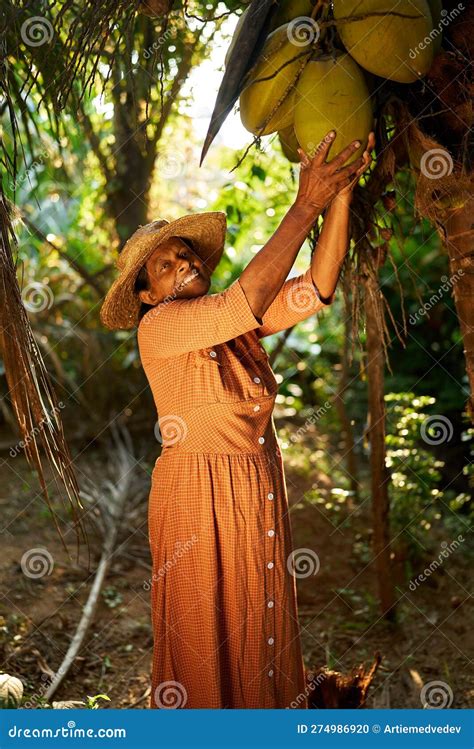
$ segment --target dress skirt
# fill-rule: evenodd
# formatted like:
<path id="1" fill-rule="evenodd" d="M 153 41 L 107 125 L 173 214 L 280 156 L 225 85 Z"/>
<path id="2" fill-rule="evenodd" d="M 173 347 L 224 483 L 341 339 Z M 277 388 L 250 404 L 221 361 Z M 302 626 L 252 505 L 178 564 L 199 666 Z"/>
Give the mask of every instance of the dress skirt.
<path id="1" fill-rule="evenodd" d="M 296 583 L 291 562 L 292 542 L 286 489 L 280 455 L 276 453 L 262 452 L 253 454 L 184 454 L 159 457 L 155 466 L 149 503 L 149 532 L 153 563 L 151 590 L 151 611 L 154 636 L 151 708 L 307 708 L 296 601 Z"/>

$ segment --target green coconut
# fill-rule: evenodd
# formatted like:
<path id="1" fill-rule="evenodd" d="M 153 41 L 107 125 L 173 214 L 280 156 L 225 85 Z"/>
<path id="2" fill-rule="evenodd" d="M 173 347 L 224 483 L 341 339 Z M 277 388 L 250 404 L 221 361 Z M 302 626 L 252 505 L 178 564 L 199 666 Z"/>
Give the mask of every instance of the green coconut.
<path id="1" fill-rule="evenodd" d="M 359 65 L 378 76 L 404 83 L 410 83 L 425 75 L 431 66 L 434 54 L 434 45 L 424 41 L 433 29 L 432 17 L 427 0 L 334 0 L 333 6 L 335 20 L 346 17 L 363 17 L 359 20 L 337 24 L 339 35 L 346 49 Z M 382 16 L 364 17 L 371 13 L 382 13 L 387 14 Z M 406 18 L 398 14 L 405 14 L 412 17 Z"/>
<path id="2" fill-rule="evenodd" d="M 297 150 L 300 147 L 294 130 L 294 126 L 290 124 L 290 126 L 278 132 L 278 139 L 283 153 L 288 160 L 293 163 L 300 163 L 301 160 Z"/>
<path id="3" fill-rule="evenodd" d="M 298 17 L 310 16 L 315 4 L 315 0 L 281 0 L 279 7 L 271 21 L 270 27 L 271 31 L 291 21 Z"/>
<path id="4" fill-rule="evenodd" d="M 297 140 L 308 155 L 313 156 L 317 147 L 330 130 L 336 130 L 336 136 L 328 157 L 332 158 L 339 152 L 355 140 L 360 140 L 361 146 L 345 163 L 349 163 L 362 155 L 369 134 L 373 126 L 373 116 L 372 103 L 363 72 L 350 55 L 337 50 L 334 55 L 323 55 L 307 64 L 297 84 L 294 117 L 294 127 Z"/>
<path id="5" fill-rule="evenodd" d="M 285 128 L 292 124 L 295 99 L 295 85 L 301 71 L 307 63 L 307 56 L 301 56 L 306 50 L 308 55 L 312 52 L 311 40 L 303 45 L 295 46 L 288 34 L 288 23 L 273 31 L 267 38 L 261 56 L 252 70 L 249 81 L 240 96 L 240 114 L 242 123 L 246 129 L 256 135 L 266 135 Z"/>

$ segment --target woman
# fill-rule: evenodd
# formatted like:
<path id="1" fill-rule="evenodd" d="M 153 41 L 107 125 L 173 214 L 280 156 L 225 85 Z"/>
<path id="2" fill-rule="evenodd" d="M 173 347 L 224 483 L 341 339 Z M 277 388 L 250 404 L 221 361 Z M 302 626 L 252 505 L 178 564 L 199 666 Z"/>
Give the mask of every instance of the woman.
<path id="1" fill-rule="evenodd" d="M 353 143 L 330 161 L 325 161 L 335 133 L 325 137 L 312 160 L 300 149 L 301 166 L 297 198 L 271 238 L 225 291 L 208 295 L 211 276 L 224 250 L 226 215 L 218 212 L 185 216 L 173 222 L 156 221 L 139 228 L 127 242 L 117 263 L 122 273 L 110 289 L 101 311 L 101 319 L 110 329 L 137 327 L 140 356 L 159 414 L 162 449 L 153 469 L 148 515 L 153 571 L 151 582 L 151 612 L 154 637 L 151 708 L 307 708 L 307 693 L 297 614 L 296 587 L 292 564 L 292 541 L 283 464 L 271 415 L 278 387 L 260 338 L 292 326 L 331 303 L 348 244 L 348 224 L 352 189 L 368 166 L 374 142 L 372 132 L 362 158 L 343 166 L 361 144 Z M 285 280 L 309 231 L 325 208 L 329 207 L 310 267 L 301 276 Z"/>

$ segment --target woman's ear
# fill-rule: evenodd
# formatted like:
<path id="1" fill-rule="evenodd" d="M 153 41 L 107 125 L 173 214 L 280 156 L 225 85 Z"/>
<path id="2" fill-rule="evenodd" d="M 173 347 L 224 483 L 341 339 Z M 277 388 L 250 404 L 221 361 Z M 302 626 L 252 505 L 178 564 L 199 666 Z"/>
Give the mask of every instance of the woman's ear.
<path id="1" fill-rule="evenodd" d="M 140 301 L 146 304 L 152 305 L 156 305 L 156 300 L 152 291 L 152 290 L 149 289 L 139 290 L 138 294 Z"/>

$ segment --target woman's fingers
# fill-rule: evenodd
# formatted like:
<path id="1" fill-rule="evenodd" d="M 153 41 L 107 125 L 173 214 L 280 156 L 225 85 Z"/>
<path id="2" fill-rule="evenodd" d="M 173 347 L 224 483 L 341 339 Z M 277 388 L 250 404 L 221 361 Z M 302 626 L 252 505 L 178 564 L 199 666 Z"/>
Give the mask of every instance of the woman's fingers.
<path id="1" fill-rule="evenodd" d="M 359 157 L 359 158 L 347 165 L 340 168 L 336 170 L 335 174 L 336 178 L 338 175 L 351 177 L 356 174 L 361 167 L 365 165 L 364 157 Z"/>
<path id="2" fill-rule="evenodd" d="M 314 156 L 311 162 L 317 166 L 322 166 L 326 161 L 329 150 L 336 136 L 336 131 L 332 130 L 327 133 L 317 147 Z"/>
<path id="3" fill-rule="evenodd" d="M 311 162 L 308 156 L 305 151 L 301 148 L 298 148 L 297 151 L 300 157 L 300 162 L 301 166 L 305 168 L 309 166 Z"/>
<path id="4" fill-rule="evenodd" d="M 330 167 L 333 172 L 339 169 L 345 162 L 361 145 L 360 141 L 356 140 L 349 145 L 336 155 L 329 163 Z"/>

